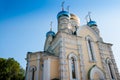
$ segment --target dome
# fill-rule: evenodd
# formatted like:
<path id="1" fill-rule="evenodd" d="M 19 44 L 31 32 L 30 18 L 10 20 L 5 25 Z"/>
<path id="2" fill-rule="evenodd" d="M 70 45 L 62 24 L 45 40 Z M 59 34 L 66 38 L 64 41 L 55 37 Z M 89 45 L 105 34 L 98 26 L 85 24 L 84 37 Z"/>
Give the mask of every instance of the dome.
<path id="1" fill-rule="evenodd" d="M 94 21 L 90 21 L 86 24 L 91 27 L 93 26 L 97 26 L 97 23 Z"/>
<path id="2" fill-rule="evenodd" d="M 51 36 L 53 36 L 54 38 L 55 34 L 53 31 L 50 31 L 46 33 L 46 37 Z"/>
<path id="3" fill-rule="evenodd" d="M 70 16 L 69 12 L 65 11 L 61 11 L 57 14 L 57 18 L 62 17 L 60 16 L 65 16 L 70 17 Z"/>
<path id="4" fill-rule="evenodd" d="M 80 22 L 80 21 L 79 17 L 74 14 L 70 13 L 71 19 L 76 20 Z"/>
<path id="5" fill-rule="evenodd" d="M 80 21 L 79 17 L 74 14 L 70 13 L 71 18 L 70 16 L 71 21 L 72 20 L 76 20 L 79 24 L 80 22 Z"/>

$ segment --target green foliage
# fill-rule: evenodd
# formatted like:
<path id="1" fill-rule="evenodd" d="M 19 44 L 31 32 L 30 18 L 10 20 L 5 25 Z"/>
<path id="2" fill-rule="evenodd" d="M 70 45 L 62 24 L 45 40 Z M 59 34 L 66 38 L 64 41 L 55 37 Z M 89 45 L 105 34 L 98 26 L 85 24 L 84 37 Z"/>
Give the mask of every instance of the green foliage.
<path id="1" fill-rule="evenodd" d="M 0 80 L 24 80 L 24 74 L 25 72 L 23 68 L 19 66 L 21 65 L 20 64 L 12 58 L 4 59 L 5 58 L 0 58 Z"/>

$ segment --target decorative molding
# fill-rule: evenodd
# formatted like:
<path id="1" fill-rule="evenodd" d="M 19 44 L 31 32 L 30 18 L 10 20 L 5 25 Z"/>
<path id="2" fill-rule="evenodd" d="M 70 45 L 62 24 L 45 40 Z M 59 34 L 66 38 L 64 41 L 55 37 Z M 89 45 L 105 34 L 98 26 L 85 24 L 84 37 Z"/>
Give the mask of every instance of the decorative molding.
<path id="1" fill-rule="evenodd" d="M 110 76 L 108 73 L 109 73 L 108 66 L 106 64 L 105 60 L 106 60 L 105 56 L 109 56 L 110 57 L 113 64 L 116 78 L 116 80 L 119 80 L 120 79 L 119 76 L 118 69 L 116 69 L 117 65 L 115 64 L 115 60 L 113 55 L 112 50 L 111 48 L 112 44 L 100 42 L 98 42 L 98 45 L 101 58 L 103 66 L 104 71 L 105 69 L 106 80 L 110 80 L 110 79 L 109 75 Z M 105 51 L 109 52 L 109 54 L 105 54 Z"/>
<path id="2" fill-rule="evenodd" d="M 103 66 L 103 68 L 105 72 L 105 74 L 106 80 L 109 80 L 107 67 L 105 61 L 104 52 L 103 47 L 103 43 L 99 42 L 98 41 L 98 46 L 101 59 L 101 62 Z"/>
<path id="3" fill-rule="evenodd" d="M 81 25 L 77 31 L 77 35 L 78 33 L 79 34 L 81 30 L 86 28 L 87 29 L 93 33 L 96 37 L 97 39 L 97 41 L 101 41 L 102 43 L 102 38 L 92 29 L 86 25 L 83 25 L 82 27 Z M 78 36 L 79 36 L 80 35 L 78 35 Z"/>
<path id="4" fill-rule="evenodd" d="M 94 80 L 94 76 L 97 72 L 98 73 L 100 80 L 106 80 L 104 74 L 102 70 L 96 66 L 94 66 L 90 71 L 88 74 L 89 74 L 89 76 L 90 80 Z"/>
<path id="5" fill-rule="evenodd" d="M 111 76 L 111 73 L 109 68 L 108 63 L 110 63 L 110 65 L 112 72 L 113 77 L 114 75 L 115 80 L 117 80 L 114 67 L 113 64 L 113 63 L 108 57 L 106 60 L 107 65 L 106 63 L 109 74 L 111 80 L 113 80 Z"/>
<path id="6" fill-rule="evenodd" d="M 99 34 L 100 32 L 98 28 L 96 27 L 98 26 L 94 26 L 92 27 L 91 27 L 96 33 L 99 37 L 101 35 Z"/>
<path id="7" fill-rule="evenodd" d="M 60 37 L 59 39 L 56 43 L 52 43 L 51 45 L 52 47 L 51 48 L 52 50 L 58 46 L 61 42 L 62 41 Z"/>
<path id="8" fill-rule="evenodd" d="M 78 52 L 79 51 L 80 63 L 80 68 L 81 66 L 80 72 L 82 73 L 82 77 L 81 75 L 82 79 L 82 80 L 86 80 L 86 76 L 84 66 L 84 61 L 83 56 L 82 49 L 81 45 L 78 45 L 78 50 L 79 48 Z"/>
<path id="9" fill-rule="evenodd" d="M 64 36 L 60 36 L 62 37 L 61 40 L 62 38 L 60 45 L 60 53 L 59 58 L 60 56 L 59 60 L 60 58 L 60 80 L 68 80 L 68 75 L 67 72 L 68 74 L 67 70 L 68 71 L 66 67 L 66 62 L 67 64 L 66 59 L 67 58 L 65 52 L 66 54 L 65 47 L 65 41 L 63 37 Z"/>

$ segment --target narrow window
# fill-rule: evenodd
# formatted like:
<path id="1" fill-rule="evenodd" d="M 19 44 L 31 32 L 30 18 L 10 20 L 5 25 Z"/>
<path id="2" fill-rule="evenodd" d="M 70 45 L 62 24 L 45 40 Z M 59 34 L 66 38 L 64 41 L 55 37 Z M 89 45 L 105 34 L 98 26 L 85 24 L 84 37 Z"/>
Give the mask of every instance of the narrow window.
<path id="1" fill-rule="evenodd" d="M 91 42 L 88 38 L 88 42 L 90 53 L 92 55 L 90 55 L 93 61 L 96 60 L 94 58 L 92 46 Z"/>
<path id="2" fill-rule="evenodd" d="M 34 74 L 35 70 L 36 69 L 32 68 L 32 80 L 34 80 Z"/>
<path id="3" fill-rule="evenodd" d="M 72 56 L 71 61 L 72 73 L 72 78 L 75 79 L 76 79 L 75 68 L 75 60 Z"/>
<path id="4" fill-rule="evenodd" d="M 108 63 L 108 65 L 110 73 L 112 79 L 114 79 L 114 77 L 112 72 L 112 68 L 110 63 Z"/>

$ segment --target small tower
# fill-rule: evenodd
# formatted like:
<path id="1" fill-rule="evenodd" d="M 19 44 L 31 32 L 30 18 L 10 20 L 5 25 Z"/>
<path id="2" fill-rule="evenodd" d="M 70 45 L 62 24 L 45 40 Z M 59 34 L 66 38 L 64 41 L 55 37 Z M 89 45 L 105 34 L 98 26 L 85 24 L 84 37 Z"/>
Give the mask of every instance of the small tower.
<path id="1" fill-rule="evenodd" d="M 94 21 L 92 20 L 90 14 L 92 13 L 90 12 L 89 11 L 87 16 L 89 17 L 89 21 L 87 21 L 87 25 L 93 29 L 99 36 L 100 34 L 100 32 L 98 28 L 97 29 L 97 25 L 96 21 Z"/>
<path id="2" fill-rule="evenodd" d="M 72 34 L 71 28 L 70 25 L 70 13 L 68 11 L 64 11 L 64 1 L 62 4 L 62 11 L 61 11 L 57 14 L 58 26 L 58 31 L 60 31 Z"/>
<path id="3" fill-rule="evenodd" d="M 50 25 L 51 25 L 50 32 L 49 30 L 46 34 L 46 39 L 44 49 L 44 51 L 49 51 L 50 45 L 50 44 L 55 36 L 55 32 L 52 31 L 52 21 Z"/>

